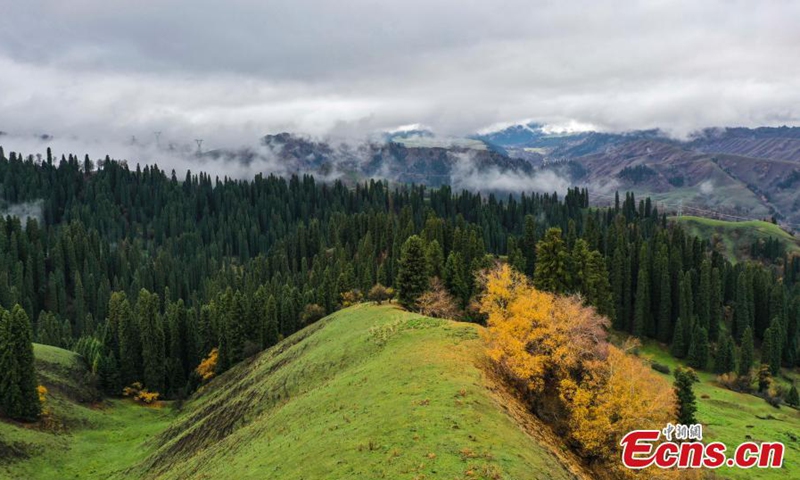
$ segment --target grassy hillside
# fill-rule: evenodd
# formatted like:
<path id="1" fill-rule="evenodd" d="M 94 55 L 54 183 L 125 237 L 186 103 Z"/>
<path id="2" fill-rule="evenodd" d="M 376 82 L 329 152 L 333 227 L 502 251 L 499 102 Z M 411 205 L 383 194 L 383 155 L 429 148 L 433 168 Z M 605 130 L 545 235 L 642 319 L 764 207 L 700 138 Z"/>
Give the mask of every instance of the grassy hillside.
<path id="1" fill-rule="evenodd" d="M 572 477 L 548 448 L 522 431 L 490 389 L 493 385 L 479 367 L 482 349 L 476 326 L 426 318 L 390 307 L 358 306 L 337 313 L 288 339 L 277 347 L 211 382 L 197 399 L 187 404 L 183 416 L 153 442 L 161 446 L 145 461 L 128 473 L 136 477 L 167 479 L 187 478 L 380 479 L 464 478 L 555 479 Z"/>
<path id="2" fill-rule="evenodd" d="M 723 247 L 723 252 L 729 259 L 734 260 L 748 257 L 751 244 L 760 239 L 776 238 L 783 242 L 787 252 L 793 252 L 800 253 L 800 241 L 776 225 L 771 223 L 758 220 L 737 222 L 725 221 L 693 216 L 684 216 L 680 217 L 672 217 L 671 220 L 679 222 L 686 228 L 689 234 L 708 239 L 719 238 Z"/>
<path id="3" fill-rule="evenodd" d="M 716 471 L 718 478 L 746 479 L 763 479 L 796 478 L 800 469 L 800 411 L 785 406 L 778 409 L 771 406 L 764 400 L 756 396 L 734 392 L 716 384 L 716 375 L 704 372 L 699 372 L 700 383 L 695 385 L 695 393 L 698 399 L 697 420 L 704 425 L 704 442 L 721 441 L 727 445 L 729 452 L 744 441 L 782 441 L 786 448 L 783 470 L 761 469 L 733 469 L 723 468 Z M 643 355 L 659 363 L 669 366 L 671 370 L 682 363 L 657 344 L 650 342 L 643 347 Z"/>
<path id="4" fill-rule="evenodd" d="M 75 355 L 57 348 L 36 346 L 39 368 L 44 379 L 69 379 L 63 391 L 51 383 L 53 410 L 69 424 L 63 434 L 0 422 L 0 436 L 4 445 L 24 445 L 28 454 L 0 465 L 0 478 L 172 478 L 391 479 L 475 478 L 494 479 L 565 479 L 583 475 L 572 456 L 563 450 L 558 440 L 480 369 L 483 349 L 476 325 L 429 319 L 388 306 L 363 306 L 343 310 L 296 334 L 269 351 L 214 379 L 176 414 L 172 408 L 154 409 L 119 400 L 93 405 L 91 392 L 83 383 L 84 371 Z"/>
<path id="5" fill-rule="evenodd" d="M 55 478 L 107 478 L 113 473 L 143 458 L 145 452 L 139 446 L 149 436 L 166 428 L 172 416 L 168 411 L 141 407 L 127 401 L 101 401 L 98 392 L 88 385 L 87 371 L 76 354 L 59 348 L 35 344 L 36 363 L 39 381 L 48 388 L 47 408 L 50 412 L 46 419 L 36 424 L 22 424 L 0 420 L 0 478 L 50 479 Z"/>
<path id="6" fill-rule="evenodd" d="M 96 392 L 86 384 L 85 370 L 74 353 L 51 347 L 36 345 L 37 364 L 42 382 L 49 388 L 52 423 L 32 426 L 0 421 L 0 478 L 125 478 L 176 479 L 180 478 L 385 479 L 547 479 L 588 478 L 562 444 L 481 368 L 483 360 L 479 326 L 426 318 L 387 306 L 359 306 L 343 310 L 296 334 L 274 348 L 211 381 L 177 414 L 172 407 L 149 408 L 120 400 L 97 402 Z M 696 388 L 699 404 L 698 418 L 705 426 L 705 438 L 735 445 L 747 440 L 784 442 L 787 448 L 785 470 L 717 470 L 717 478 L 785 478 L 800 467 L 800 412 L 789 408 L 775 409 L 758 397 L 733 392 L 715 385 L 713 374 L 703 373 Z M 648 343 L 642 354 L 673 369 L 679 362 L 656 344 Z"/>

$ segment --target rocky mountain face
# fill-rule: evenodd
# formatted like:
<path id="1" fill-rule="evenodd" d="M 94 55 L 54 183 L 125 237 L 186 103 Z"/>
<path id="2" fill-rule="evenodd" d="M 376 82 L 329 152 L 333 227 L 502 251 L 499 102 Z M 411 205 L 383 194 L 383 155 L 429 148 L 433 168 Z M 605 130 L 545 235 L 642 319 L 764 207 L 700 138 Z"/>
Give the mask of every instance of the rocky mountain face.
<path id="1" fill-rule="evenodd" d="M 684 141 L 672 139 L 658 131 L 638 131 L 619 134 L 592 132 L 548 134 L 538 125 L 520 126 L 481 136 L 484 141 L 505 148 L 511 156 L 525 157 L 525 152 L 535 151 L 543 157 L 545 163 L 569 161 L 580 164 L 583 169 L 583 177 L 569 179 L 575 183 L 587 185 L 599 201 L 612 190 L 628 190 L 652 196 L 672 210 L 682 205 L 735 216 L 762 218 L 774 216 L 791 229 L 800 229 L 800 128 L 785 127 L 748 129 L 744 128 L 707 129 Z"/>
<path id="2" fill-rule="evenodd" d="M 285 133 L 275 135 L 267 135 L 262 140 L 263 145 L 269 149 L 290 172 L 307 172 L 349 178 L 380 178 L 401 183 L 416 183 L 430 186 L 453 185 L 459 182 L 459 176 L 465 171 L 479 173 L 491 169 L 510 172 L 529 173 L 533 170 L 531 163 L 522 159 L 510 157 L 480 141 L 468 139 L 447 139 L 441 140 L 426 136 L 410 136 L 353 144 L 344 143 L 332 144 Z"/>
<path id="3" fill-rule="evenodd" d="M 578 185 L 588 188 L 594 201 L 601 204 L 611 201 L 615 191 L 630 191 L 655 198 L 666 211 L 675 211 L 682 205 L 686 213 L 719 214 L 751 218 L 776 218 L 790 228 L 800 230 L 800 128 L 710 129 L 700 132 L 685 140 L 676 140 L 657 130 L 636 131 L 616 134 L 599 132 L 553 133 L 536 124 L 514 126 L 497 132 L 464 138 L 440 138 L 424 130 L 386 134 L 368 141 L 351 143 L 316 140 L 288 133 L 264 136 L 261 142 L 262 149 L 233 152 L 207 152 L 209 156 L 234 156 L 245 163 L 268 154 L 284 173 L 312 173 L 321 177 L 355 181 L 367 178 L 380 178 L 399 183 L 414 183 L 432 186 L 449 185 L 486 191 L 564 191 L 567 186 Z"/>

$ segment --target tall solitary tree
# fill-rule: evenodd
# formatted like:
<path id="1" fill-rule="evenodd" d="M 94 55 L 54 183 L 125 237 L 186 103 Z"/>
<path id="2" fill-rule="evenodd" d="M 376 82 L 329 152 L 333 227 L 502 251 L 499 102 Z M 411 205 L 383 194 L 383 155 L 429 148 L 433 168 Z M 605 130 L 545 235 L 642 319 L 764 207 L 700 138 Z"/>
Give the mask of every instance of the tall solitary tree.
<path id="1" fill-rule="evenodd" d="M 695 416 L 697 410 L 696 399 L 693 389 L 693 384 L 699 381 L 697 375 L 691 368 L 677 367 L 674 372 L 675 381 L 673 385 L 678 402 L 678 421 L 680 424 L 689 425 L 697 423 Z"/>
<path id="2" fill-rule="evenodd" d="M 425 292 L 428 287 L 428 268 L 423 241 L 419 236 L 413 235 L 406 240 L 402 247 L 397 276 L 396 280 L 399 300 L 401 304 L 406 308 L 413 308 L 420 295 Z"/>

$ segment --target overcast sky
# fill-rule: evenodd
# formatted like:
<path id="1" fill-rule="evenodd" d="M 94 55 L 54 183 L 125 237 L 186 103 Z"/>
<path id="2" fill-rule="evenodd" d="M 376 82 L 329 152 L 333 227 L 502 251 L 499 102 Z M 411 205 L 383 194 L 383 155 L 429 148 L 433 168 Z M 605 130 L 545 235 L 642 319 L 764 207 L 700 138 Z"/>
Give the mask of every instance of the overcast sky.
<path id="1" fill-rule="evenodd" d="M 731 0 L 649 1 L 461 1 L 414 0 L 394 1 L 134 0 L 0 0 L 0 130 L 17 134 L 37 132 L 91 139 L 151 138 L 154 129 L 181 143 L 204 137 L 208 146 L 229 146 L 253 141 L 262 135 L 286 130 L 310 134 L 351 136 L 418 122 L 448 136 L 468 133 L 496 124 L 528 119 L 559 125 L 588 125 L 607 130 L 659 127 L 678 135 L 706 126 L 800 125 L 800 1 Z"/>

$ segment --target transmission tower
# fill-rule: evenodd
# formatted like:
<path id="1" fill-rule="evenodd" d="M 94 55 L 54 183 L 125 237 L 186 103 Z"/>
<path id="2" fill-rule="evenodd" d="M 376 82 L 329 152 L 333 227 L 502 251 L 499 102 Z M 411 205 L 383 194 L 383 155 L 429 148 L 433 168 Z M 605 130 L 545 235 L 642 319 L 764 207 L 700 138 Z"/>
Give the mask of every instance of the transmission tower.
<path id="1" fill-rule="evenodd" d="M 678 217 L 682 217 L 683 211 L 683 199 L 680 199 L 678 205 L 677 215 Z"/>
<path id="2" fill-rule="evenodd" d="M 203 139 L 195 139 L 195 141 L 197 144 L 197 154 L 198 156 L 201 155 L 202 151 L 202 147 Z"/>
<path id="3" fill-rule="evenodd" d="M 160 131 L 155 131 L 157 132 L 153 132 L 155 136 L 157 148 L 158 147 L 160 146 L 160 137 L 162 132 Z"/>

